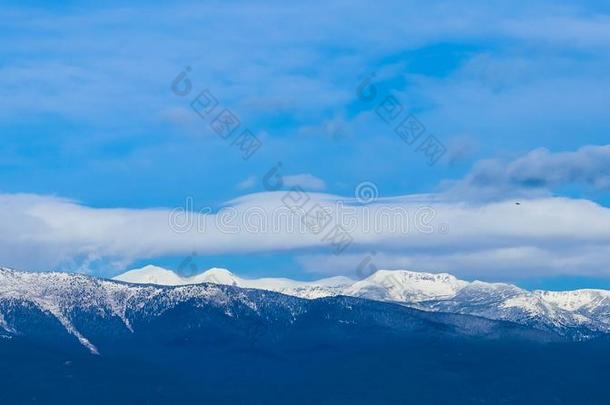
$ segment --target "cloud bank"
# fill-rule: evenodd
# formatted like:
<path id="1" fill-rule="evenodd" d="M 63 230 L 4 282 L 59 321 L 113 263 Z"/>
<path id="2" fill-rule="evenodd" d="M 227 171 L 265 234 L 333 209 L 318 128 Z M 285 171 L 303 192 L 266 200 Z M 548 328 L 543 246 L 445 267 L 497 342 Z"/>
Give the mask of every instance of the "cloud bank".
<path id="1" fill-rule="evenodd" d="M 465 178 L 456 182 L 450 182 L 446 184 L 452 192 L 457 194 L 482 198 L 506 198 L 506 196 L 524 196 L 548 195 L 552 189 L 567 186 L 585 186 L 606 191 L 610 189 L 610 145 L 597 146 L 592 144 L 582 147 L 575 151 L 553 153 L 544 148 L 536 149 L 519 158 L 509 161 L 498 159 L 487 160 L 479 162 Z"/>
<path id="2" fill-rule="evenodd" d="M 131 261 L 174 255 L 188 255 L 195 249 L 201 254 L 237 254 L 289 251 L 299 255 L 304 269 L 318 273 L 351 274 L 360 261 L 371 252 L 380 252 L 374 260 L 379 267 L 407 267 L 415 270 L 444 271 L 475 276 L 494 274 L 517 274 L 534 277 L 563 274 L 610 276 L 606 261 L 610 250 L 610 209 L 586 200 L 552 197 L 526 199 L 518 206 L 512 200 L 480 203 L 455 202 L 438 195 L 415 195 L 381 199 L 369 205 L 360 205 L 354 200 L 326 194 L 308 194 L 308 207 L 324 207 L 331 215 L 333 225 L 339 223 L 350 235 L 352 242 L 339 256 L 334 254 L 332 243 L 324 234 L 307 226 L 297 227 L 302 218 L 286 208 L 286 191 L 252 194 L 231 202 L 215 212 L 193 212 L 182 209 L 104 209 L 87 207 L 73 201 L 48 196 L 0 194 L 0 255 L 5 265 L 34 270 L 65 269 L 91 271 L 93 263 L 103 263 L 101 273 L 110 275 L 124 269 Z M 367 218 L 378 226 L 366 226 Z"/>

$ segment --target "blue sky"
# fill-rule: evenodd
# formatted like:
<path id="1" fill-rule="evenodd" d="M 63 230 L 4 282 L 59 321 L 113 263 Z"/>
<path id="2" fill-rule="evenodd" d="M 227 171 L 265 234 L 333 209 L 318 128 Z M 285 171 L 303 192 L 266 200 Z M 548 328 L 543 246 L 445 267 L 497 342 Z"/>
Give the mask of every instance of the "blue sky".
<path id="1" fill-rule="evenodd" d="M 247 276 L 278 275 L 300 278 L 353 273 L 354 263 L 374 249 L 377 267 L 450 272 L 469 278 L 513 281 L 533 287 L 610 286 L 610 271 L 607 267 L 608 234 L 592 231 L 589 222 L 605 224 L 610 196 L 608 139 L 610 88 L 610 9 L 601 2 L 424 2 L 382 2 L 310 1 L 294 5 L 281 2 L 133 2 L 128 6 L 112 2 L 31 2 L 4 2 L 1 8 L 0 97 L 0 184 L 6 218 L 0 260 L 7 265 L 42 270 L 50 268 L 109 275 L 149 262 L 175 268 L 189 252 L 196 250 L 198 267 L 221 266 Z M 181 207 L 191 197 L 196 210 L 209 206 L 216 210 L 239 198 L 260 204 L 272 200 L 260 179 L 280 160 L 284 177 L 328 201 L 353 197 L 356 186 L 365 181 L 374 183 L 382 202 L 407 196 L 426 196 L 427 205 L 442 199 L 446 223 L 457 238 L 464 226 L 480 232 L 481 238 L 469 240 L 467 261 L 452 247 L 435 240 L 394 245 L 384 238 L 356 240 L 350 253 L 336 258 L 320 243 L 282 245 L 260 237 L 262 247 L 243 246 L 236 240 L 233 249 L 210 248 L 201 237 L 147 241 L 151 229 L 128 223 L 132 215 Z M 465 224 L 453 216 L 457 206 L 492 212 L 495 204 L 516 199 L 530 199 L 547 211 L 577 227 L 574 244 L 564 229 L 550 229 L 544 236 L 523 227 L 499 236 L 489 223 Z M 192 97 L 206 88 L 264 143 L 260 150 L 247 161 L 190 108 Z M 375 113 L 377 104 L 391 94 L 400 102 L 405 114 L 413 114 L 448 149 L 442 159 L 433 166 Z M 104 222 L 109 209 L 127 210 L 120 226 L 83 234 L 66 231 L 74 222 L 85 224 L 94 217 Z M 170 91 L 173 79 L 188 66 L 193 91 L 181 98 Z M 358 97 L 358 86 L 373 73 L 378 96 L 372 103 Z M 115 249 L 113 233 L 130 234 L 132 249 Z M 506 258 L 506 250 L 517 254 L 497 271 L 487 271 Z M 518 211 L 496 221 L 520 222 L 509 216 L 528 217 Z M 61 216 L 47 207 L 62 203 Z M 492 238 L 499 243 L 491 248 L 486 241 Z M 545 265 L 560 253 L 556 263 Z"/>

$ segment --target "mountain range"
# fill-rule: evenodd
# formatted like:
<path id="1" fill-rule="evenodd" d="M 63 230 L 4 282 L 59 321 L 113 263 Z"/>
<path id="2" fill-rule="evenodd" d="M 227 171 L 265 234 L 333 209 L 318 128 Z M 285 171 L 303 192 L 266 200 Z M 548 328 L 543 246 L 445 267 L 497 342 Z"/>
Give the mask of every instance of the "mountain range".
<path id="1" fill-rule="evenodd" d="M 362 280 L 354 280 L 344 277 L 336 277 L 307 282 L 278 278 L 243 279 L 224 269 L 214 268 L 192 277 L 182 277 L 170 270 L 154 266 L 147 266 L 120 274 L 114 279 L 131 283 L 165 285 L 191 285 L 201 283 L 211 283 L 266 290 L 307 299 L 338 296 L 348 296 L 397 303 L 421 310 L 479 316 L 487 319 L 509 321 L 543 330 L 551 331 L 577 340 L 586 339 L 610 332 L 610 291 L 604 290 L 547 291 L 529 291 L 510 284 L 475 281 L 467 282 L 445 273 L 436 274 L 399 270 L 380 270 Z"/>
<path id="2" fill-rule="evenodd" d="M 602 404 L 610 394 L 607 385 L 610 341 L 602 326 L 605 302 L 589 299 L 605 292 L 563 293 L 525 292 L 513 286 L 461 281 L 446 274 L 381 271 L 362 281 L 334 278 L 311 282 L 276 279 L 245 280 L 218 268 L 187 279 L 164 269 L 151 266 L 125 273 L 114 280 L 58 272 L 30 273 L 0 267 L 0 404 L 48 403 L 135 404 L 193 403 L 228 404 L 441 404 L 501 403 Z M 587 314 L 587 322 L 572 323 L 579 311 Z M 531 307 L 523 301 L 540 300 L 544 305 Z M 566 322 L 554 310 L 563 305 Z M 518 311 L 505 302 L 519 303 Z"/>

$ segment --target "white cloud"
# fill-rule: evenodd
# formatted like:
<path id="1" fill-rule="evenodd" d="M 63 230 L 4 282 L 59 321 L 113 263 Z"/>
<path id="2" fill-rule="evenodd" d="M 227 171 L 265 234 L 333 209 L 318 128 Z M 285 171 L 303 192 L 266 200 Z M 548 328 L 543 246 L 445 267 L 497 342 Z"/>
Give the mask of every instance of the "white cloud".
<path id="1" fill-rule="evenodd" d="M 582 185 L 600 189 L 610 190 L 610 145 L 599 146 L 593 145 L 586 145 L 575 151 L 553 153 L 544 148 L 533 150 L 524 156 L 511 161 L 506 161 L 498 159 L 487 160 L 479 162 L 465 178 L 457 182 L 449 183 L 449 187 L 452 192 L 464 196 L 491 198 L 526 195 L 548 195 L 553 188 L 569 185 Z"/>
<path id="2" fill-rule="evenodd" d="M 551 43 L 561 44 L 561 46 L 574 47 L 592 46 L 606 48 L 610 42 L 610 17 L 607 15 L 593 15 L 587 17 L 570 15 L 558 15 L 536 18 L 535 22 L 531 19 L 506 21 L 503 25 L 501 29 L 505 30 L 508 35 L 515 37 L 520 37 L 529 40 L 536 40 Z"/>
<path id="3" fill-rule="evenodd" d="M 237 189 L 240 190 L 247 190 L 252 188 L 256 185 L 257 181 L 257 177 L 253 175 L 251 175 L 239 183 L 238 182 Z"/>
<path id="4" fill-rule="evenodd" d="M 298 174 L 294 175 L 286 175 L 282 176 L 283 183 L 282 184 L 283 188 L 288 189 L 294 187 L 299 187 L 305 190 L 314 191 L 321 191 L 326 189 L 326 183 L 321 179 L 310 174 Z M 249 190 L 255 187 L 258 181 L 257 176 L 251 175 L 236 185 L 238 190 Z"/>
<path id="5" fill-rule="evenodd" d="M 300 187 L 306 190 L 319 191 L 323 191 L 326 187 L 326 183 L 321 179 L 310 174 L 297 174 L 295 175 L 289 175 L 283 176 L 283 183 L 285 187 Z"/>
<path id="6" fill-rule="evenodd" d="M 223 98 L 236 103 L 241 99 L 244 110 L 250 110 L 253 104 L 273 113 L 279 108 L 297 112 L 333 109 L 350 101 L 352 91 L 345 91 L 345 83 L 356 83 L 362 67 L 374 60 L 437 43 L 489 40 L 541 42 L 548 47 L 576 46 L 580 49 L 608 45 L 608 16 L 572 8 L 563 8 L 542 4 L 513 4 L 510 9 L 493 7 L 486 3 L 434 1 L 422 8 L 415 2 L 391 1 L 373 10 L 364 2 L 325 1 L 310 3 L 297 8 L 289 4 L 219 3 L 78 10 L 66 10 L 60 15 L 53 11 L 8 8 L 1 11 L 0 17 L 13 27 L 26 27 L 22 30 L 12 30 L 0 40 L 0 46 L 15 54 L 14 62 L 1 69 L 0 81 L 3 89 L 0 112 L 8 116 L 34 111 L 60 113 L 70 117 L 87 118 L 114 116 L 127 108 L 127 112 L 140 118 L 153 117 L 150 111 L 168 108 L 164 95 L 170 80 L 183 67 L 182 60 L 197 67 L 199 83 L 213 83 Z M 205 53 L 201 49 L 199 38 L 210 38 Z M 333 47 L 351 51 L 331 54 L 325 51 Z M 71 56 L 69 64 L 56 63 L 66 55 Z M 186 28 L 190 36 L 172 34 Z M 314 75 L 294 73 L 315 69 Z M 120 48 L 113 45 L 127 35 Z M 26 56 L 31 54 L 39 55 L 33 62 Z M 56 33 L 51 38 L 46 34 L 50 28 Z M 141 14 L 147 18 L 133 25 Z M 167 28 L 161 32 L 157 28 L 160 24 Z M 313 22 L 303 27 L 302 20 Z M 234 80 L 219 80 L 218 76 Z M 243 34 L 257 31 L 257 35 Z M 259 61 L 273 61 L 272 65 Z M 130 102 L 115 103 L 120 99 Z M 20 52 L 28 48 L 27 55 Z"/>
<path id="7" fill-rule="evenodd" d="M 490 272 L 524 274 L 534 277 L 555 274 L 610 275 L 607 263 L 610 241 L 610 209 L 589 201 L 564 198 L 540 198 L 523 200 L 520 206 L 511 201 L 471 204 L 446 200 L 438 195 L 416 195 L 382 199 L 368 206 L 354 205 L 356 201 L 333 195 L 309 193 L 306 209 L 319 204 L 331 211 L 334 224 L 341 223 L 353 239 L 353 245 L 337 258 L 318 262 L 317 272 L 345 273 L 345 260 L 359 261 L 369 251 L 379 251 L 379 266 L 394 264 L 418 270 L 441 271 L 484 276 Z M 0 254 L 2 264 L 35 270 L 71 267 L 99 262 L 112 263 L 101 274 L 111 274 L 130 261 L 173 255 L 189 254 L 195 249 L 201 254 L 241 254 L 251 252 L 312 251 L 326 256 L 333 250 L 330 242 L 324 238 L 326 231 L 316 235 L 305 227 L 299 227 L 301 217 L 290 214 L 282 201 L 295 201 L 285 192 L 252 194 L 230 202 L 224 209 L 211 214 L 173 211 L 172 228 L 169 220 L 172 209 L 103 209 L 86 207 L 73 201 L 45 196 L 0 194 Z M 382 224 L 367 228 L 365 218 Z M 426 219 L 418 218 L 422 210 L 429 210 Z M 390 228 L 405 225 L 407 231 Z M 343 209 L 343 220 L 337 213 Z M 189 225 L 178 229 L 176 224 Z"/>

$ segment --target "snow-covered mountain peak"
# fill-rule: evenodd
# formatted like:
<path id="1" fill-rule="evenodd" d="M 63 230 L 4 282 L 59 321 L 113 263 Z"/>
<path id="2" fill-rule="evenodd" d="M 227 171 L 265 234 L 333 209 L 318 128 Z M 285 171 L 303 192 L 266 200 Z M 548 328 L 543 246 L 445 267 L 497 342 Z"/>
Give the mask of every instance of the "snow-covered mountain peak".
<path id="1" fill-rule="evenodd" d="M 446 273 L 433 273 L 417 272 L 405 270 L 380 270 L 363 280 L 365 282 L 400 288 L 419 288 L 426 289 L 430 287 L 438 288 L 441 286 L 450 290 L 454 293 L 470 283 L 458 279 L 453 275 Z"/>
<path id="2" fill-rule="evenodd" d="M 236 276 L 228 270 L 223 268 L 212 268 L 200 274 L 191 277 L 183 278 L 184 284 L 212 283 L 219 284 L 236 286 L 240 286 L 242 284 L 240 278 Z"/>
<path id="3" fill-rule="evenodd" d="M 570 311 L 575 311 L 598 306 L 605 304 L 610 305 L 610 291 L 603 290 L 583 289 L 585 290 L 563 291 L 544 291 L 538 290 L 533 292 L 546 301 L 551 302 L 563 309 Z"/>
<path id="4" fill-rule="evenodd" d="M 350 286 L 347 290 L 347 294 L 362 297 L 371 297 L 382 300 L 406 302 L 417 302 L 438 299 L 446 299 L 454 297 L 461 289 L 468 285 L 468 282 L 462 281 L 449 274 L 443 273 L 436 274 L 428 273 L 421 273 L 404 270 L 380 270 L 367 278 L 357 282 Z"/>
<path id="5" fill-rule="evenodd" d="M 151 284 L 173 286 L 185 284 L 182 277 L 170 270 L 161 267 L 150 265 L 148 265 L 141 268 L 128 271 L 114 278 L 114 280 L 140 284 Z"/>
<path id="6" fill-rule="evenodd" d="M 212 268 L 202 273 L 188 277 L 184 277 L 170 270 L 160 267 L 148 265 L 142 268 L 128 271 L 115 277 L 114 280 L 138 284 L 149 284 L 173 286 L 207 283 L 238 286 L 241 285 L 241 279 L 226 269 L 220 268 Z"/>

